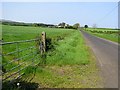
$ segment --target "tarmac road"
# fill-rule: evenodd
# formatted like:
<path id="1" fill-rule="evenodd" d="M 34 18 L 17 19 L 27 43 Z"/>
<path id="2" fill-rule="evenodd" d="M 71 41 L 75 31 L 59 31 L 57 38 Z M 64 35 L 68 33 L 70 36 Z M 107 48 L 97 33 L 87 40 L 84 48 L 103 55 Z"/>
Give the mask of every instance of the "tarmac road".
<path id="1" fill-rule="evenodd" d="M 97 59 L 98 64 L 100 68 L 102 77 L 103 77 L 104 87 L 105 88 L 118 88 L 118 44 L 104 39 L 100 38 L 97 37 L 87 33 L 87 32 L 81 30 L 81 32 L 85 39 L 87 44 L 88 44 L 88 45 L 93 51 L 93 52 Z"/>

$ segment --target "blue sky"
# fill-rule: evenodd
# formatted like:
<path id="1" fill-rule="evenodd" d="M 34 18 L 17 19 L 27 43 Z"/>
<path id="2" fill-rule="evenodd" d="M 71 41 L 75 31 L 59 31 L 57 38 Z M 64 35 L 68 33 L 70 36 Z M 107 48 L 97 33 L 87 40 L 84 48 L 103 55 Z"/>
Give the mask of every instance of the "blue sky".
<path id="1" fill-rule="evenodd" d="M 82 27 L 83 26 L 86 24 L 89 26 L 92 26 L 93 24 L 97 24 L 98 27 L 106 27 L 117 28 L 118 26 L 118 8 L 116 7 L 118 3 L 116 2 L 80 2 L 44 2 L 3 2 L 2 5 L 2 18 L 5 19 L 16 21 L 29 22 L 50 23 L 48 24 L 59 24 L 60 22 L 64 22 L 69 24 L 72 25 L 76 23 L 80 23 Z"/>

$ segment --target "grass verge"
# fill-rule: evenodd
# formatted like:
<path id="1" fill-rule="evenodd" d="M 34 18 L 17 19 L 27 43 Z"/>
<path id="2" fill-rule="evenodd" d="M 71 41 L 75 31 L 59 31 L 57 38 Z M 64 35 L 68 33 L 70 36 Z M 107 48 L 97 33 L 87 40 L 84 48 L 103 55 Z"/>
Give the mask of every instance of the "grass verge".
<path id="1" fill-rule="evenodd" d="M 106 29 L 99 29 L 87 28 L 87 32 L 91 34 L 99 37 L 102 38 L 112 41 L 118 43 L 120 43 L 120 39 L 119 41 L 120 35 L 118 34 L 116 33 L 119 32 L 118 30 Z M 110 31 L 112 31 L 117 32 L 112 34 L 100 33 L 94 33 L 90 32 L 90 30 L 95 31 L 107 31 L 105 32 Z"/>
<path id="2" fill-rule="evenodd" d="M 21 40 L 32 39 L 34 38 L 43 31 L 44 31 L 47 33 L 47 37 L 51 38 L 52 42 L 53 46 L 54 44 L 54 48 L 53 50 L 49 50 L 46 54 L 45 63 L 46 61 L 45 65 L 40 64 L 40 65 L 33 69 L 35 69 L 35 72 L 31 71 L 32 70 L 32 67 L 30 67 L 30 71 L 27 70 L 26 73 L 28 73 L 28 74 L 21 78 L 23 80 L 30 83 L 37 83 L 39 86 L 39 88 L 93 88 L 98 87 L 96 88 L 102 87 L 101 83 L 100 85 L 101 79 L 99 75 L 99 70 L 97 69 L 96 62 L 94 57 L 90 52 L 90 50 L 88 46 L 86 46 L 85 42 L 80 32 L 76 30 L 64 29 L 48 28 L 32 27 L 12 26 L 7 26 L 3 25 L 3 40 L 6 41 L 16 41 Z M 3 47 L 5 53 L 14 49 L 11 49 L 16 47 L 11 47 L 11 48 Z M 21 45 L 21 48 L 29 47 L 26 45 Z M 24 53 L 21 55 L 24 55 L 25 51 Z M 13 58 L 11 56 L 9 57 Z M 7 62 L 7 61 L 8 60 L 4 61 Z"/>
<path id="3" fill-rule="evenodd" d="M 56 49 L 54 51 L 50 52 L 47 53 L 46 64 L 43 69 L 41 66 L 39 66 L 37 67 L 35 76 L 34 77 L 31 82 L 39 83 L 39 87 L 42 88 L 98 88 L 102 87 L 101 81 L 102 79 L 100 78 L 99 71 L 96 65 L 95 57 L 90 53 L 90 50 L 88 46 L 86 46 L 83 38 L 81 34 L 81 33 L 78 32 L 80 31 L 76 31 L 70 35 L 63 40 L 58 42 L 58 45 L 56 45 Z M 31 76 L 27 76 L 27 78 L 31 79 Z"/>

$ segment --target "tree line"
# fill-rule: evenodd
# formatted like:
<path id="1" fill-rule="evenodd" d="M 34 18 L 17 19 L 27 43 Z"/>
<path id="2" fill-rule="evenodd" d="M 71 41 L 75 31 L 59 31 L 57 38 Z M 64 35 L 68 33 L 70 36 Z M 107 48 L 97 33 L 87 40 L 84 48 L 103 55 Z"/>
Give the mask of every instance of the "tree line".
<path id="1" fill-rule="evenodd" d="M 4 25 L 19 26 L 28 26 L 39 27 L 43 27 L 56 28 L 60 28 L 73 29 L 78 29 L 80 26 L 80 24 L 78 23 L 73 24 L 75 25 L 70 25 L 64 22 L 60 23 L 57 25 L 50 24 L 38 23 L 29 23 L 19 22 L 7 20 L 0 20 L 0 24 L 1 23 Z"/>

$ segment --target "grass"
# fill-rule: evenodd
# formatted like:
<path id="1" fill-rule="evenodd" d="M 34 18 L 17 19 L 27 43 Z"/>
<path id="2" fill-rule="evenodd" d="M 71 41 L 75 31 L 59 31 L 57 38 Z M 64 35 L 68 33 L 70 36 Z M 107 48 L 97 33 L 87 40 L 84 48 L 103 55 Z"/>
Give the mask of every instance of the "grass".
<path id="1" fill-rule="evenodd" d="M 82 64 L 88 64 L 90 59 L 90 55 L 87 49 L 87 45 L 86 47 L 85 45 L 81 35 L 78 31 L 73 32 L 75 33 L 71 33 L 73 34 L 69 36 L 64 39 L 65 40 L 60 41 L 56 47 L 56 48 L 57 49 L 52 52 L 48 53 L 47 58 L 46 60 L 47 64 L 54 65 L 54 64 L 61 65 L 70 65 L 79 64 L 77 65 Z"/>
<path id="2" fill-rule="evenodd" d="M 95 71 L 96 66 L 92 64 L 90 65 L 74 65 L 70 66 L 72 65 L 58 66 L 57 65 L 51 66 L 47 66 L 41 69 L 39 68 L 37 68 L 35 77 L 33 78 L 31 82 L 34 82 L 39 83 L 40 87 L 43 88 L 90 88 L 101 87 L 100 83 L 98 82 L 100 82 L 100 78 L 99 77 L 97 72 L 96 74 L 96 69 Z"/>
<path id="3" fill-rule="evenodd" d="M 110 34 L 100 34 L 96 33 L 93 35 L 95 35 L 102 38 L 115 42 L 120 43 L 119 39 L 118 38 L 119 36 L 120 38 L 120 36 L 114 34 L 108 35 Z"/>
<path id="4" fill-rule="evenodd" d="M 69 34 L 75 31 L 71 30 L 72 29 L 63 29 L 49 28 L 34 27 L 17 26 L 9 26 L 3 25 L 2 28 L 3 29 L 2 34 L 3 36 L 2 37 L 5 42 L 12 41 L 27 40 L 36 38 L 36 36 L 41 36 L 41 32 L 44 31 L 46 32 L 48 37 L 52 38 L 52 39 L 57 37 L 58 36 L 62 36 L 60 35 L 64 36 Z"/>
<path id="5" fill-rule="evenodd" d="M 93 55 L 90 51 L 89 47 L 87 46 L 86 45 L 84 40 L 80 32 L 76 30 L 68 29 L 64 29 L 48 28 L 32 27 L 16 26 L 12 26 L 4 25 L 2 26 L 3 30 L 3 37 L 2 37 L 5 42 L 12 41 L 16 41 L 23 40 L 32 39 L 36 38 L 36 36 L 40 35 L 42 31 L 45 31 L 47 34 L 47 38 L 51 38 L 52 42 L 50 43 L 53 45 L 54 49 L 49 50 L 46 54 L 45 62 L 44 66 L 43 64 L 40 64 L 32 69 L 32 67 L 31 67 L 24 72 L 28 73 L 24 76 L 23 76 L 22 80 L 24 80 L 27 82 L 33 83 L 38 83 L 39 87 L 44 88 L 87 88 L 102 87 L 101 83 L 101 79 L 99 75 L 99 71 L 96 65 L 95 57 Z M 5 53 L 9 52 L 13 50 L 16 50 L 15 46 L 10 46 L 6 47 L 3 47 L 3 52 Z M 12 55 L 3 60 L 4 63 L 8 62 L 8 59 L 12 59 L 17 56 L 16 55 Z M 33 43 L 32 44 L 28 44 L 20 45 L 20 48 L 25 48 L 32 45 L 36 45 Z M 25 51 L 20 54 L 21 56 L 24 55 L 30 51 Z M 41 59 L 37 59 L 40 61 L 41 61 Z M 30 62 L 26 62 L 26 64 L 28 63 Z M 30 57 L 26 58 L 29 59 L 29 58 Z"/>
<path id="6" fill-rule="evenodd" d="M 93 33 L 88 30 L 90 30 L 95 31 L 93 30 L 102 31 L 113 31 L 118 32 L 118 30 L 106 29 L 96 29 L 98 28 L 95 29 L 91 28 L 87 28 L 88 32 L 92 34 L 101 38 L 102 38 L 115 42 L 120 43 L 120 39 L 119 41 L 120 35 L 113 33 L 115 34 L 111 34 L 99 33 Z"/>

